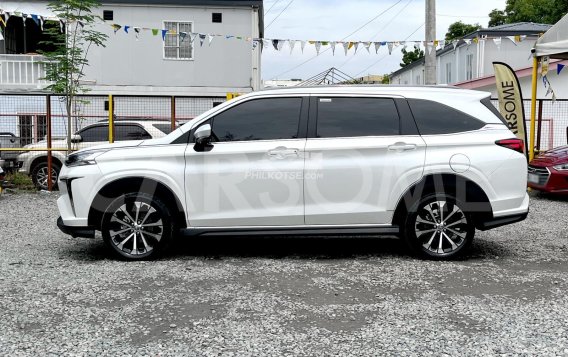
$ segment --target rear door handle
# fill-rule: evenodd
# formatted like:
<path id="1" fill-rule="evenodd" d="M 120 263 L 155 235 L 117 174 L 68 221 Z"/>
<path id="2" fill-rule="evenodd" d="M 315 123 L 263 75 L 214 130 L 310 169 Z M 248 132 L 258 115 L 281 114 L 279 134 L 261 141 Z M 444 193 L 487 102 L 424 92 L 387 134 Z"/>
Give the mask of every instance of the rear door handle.
<path id="1" fill-rule="evenodd" d="M 404 151 L 415 150 L 417 146 L 414 144 L 410 144 L 402 142 L 398 142 L 394 144 L 389 146 L 388 145 L 388 150 L 391 151 L 401 152 Z"/>

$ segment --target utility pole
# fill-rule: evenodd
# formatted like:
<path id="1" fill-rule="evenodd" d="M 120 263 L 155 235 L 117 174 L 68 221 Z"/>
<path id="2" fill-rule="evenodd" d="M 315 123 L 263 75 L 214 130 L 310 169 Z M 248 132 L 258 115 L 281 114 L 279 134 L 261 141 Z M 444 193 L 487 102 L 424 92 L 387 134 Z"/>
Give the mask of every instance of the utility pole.
<path id="1" fill-rule="evenodd" d="M 425 54 L 425 67 L 424 84 L 429 85 L 437 85 L 436 75 L 437 71 L 436 60 L 436 47 L 434 42 L 436 39 L 436 17 L 435 0 L 425 0 L 426 11 L 425 27 L 425 39 L 427 44 Z M 428 52 L 428 47 L 430 47 L 431 52 Z"/>

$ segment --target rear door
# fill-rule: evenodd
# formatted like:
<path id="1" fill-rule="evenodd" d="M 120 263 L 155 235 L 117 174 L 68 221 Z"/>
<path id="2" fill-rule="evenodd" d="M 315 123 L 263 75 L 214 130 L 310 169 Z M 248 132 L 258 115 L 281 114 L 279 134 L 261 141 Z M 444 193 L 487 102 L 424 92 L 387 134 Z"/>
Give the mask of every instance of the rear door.
<path id="1" fill-rule="evenodd" d="M 305 197 L 305 223 L 311 225 L 391 224 L 394 208 L 387 203 L 401 196 L 405 189 L 422 177 L 425 154 L 425 143 L 418 134 L 406 100 L 399 98 L 368 96 L 314 96 L 311 103 L 306 154 L 304 187 Z"/>

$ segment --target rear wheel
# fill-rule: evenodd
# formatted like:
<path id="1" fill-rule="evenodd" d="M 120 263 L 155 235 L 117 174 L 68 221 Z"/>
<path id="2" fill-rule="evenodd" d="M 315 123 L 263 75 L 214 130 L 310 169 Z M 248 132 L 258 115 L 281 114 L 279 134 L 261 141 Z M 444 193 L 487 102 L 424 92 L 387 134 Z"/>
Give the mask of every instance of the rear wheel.
<path id="1" fill-rule="evenodd" d="M 121 196 L 114 200 L 107 208 L 103 216 L 101 230 L 105 243 L 119 257 L 129 260 L 138 260 L 154 258 L 164 251 L 173 236 L 174 224 L 172 220 L 169 208 L 157 197 L 142 193 L 130 193 Z"/>
<path id="2" fill-rule="evenodd" d="M 407 215 L 403 229 L 403 235 L 406 242 L 413 252 L 422 257 L 441 260 L 454 258 L 464 253 L 474 240 L 475 228 L 472 218 L 463 208 L 465 204 L 446 194 L 432 194 L 424 197 L 414 204 Z"/>
<path id="3" fill-rule="evenodd" d="M 31 176 L 34 186 L 40 190 L 48 190 L 48 166 L 47 162 L 42 162 L 33 167 L 31 172 Z M 57 189 L 57 182 L 59 174 L 61 168 L 58 163 L 52 162 L 51 174 L 52 176 L 52 189 Z"/>

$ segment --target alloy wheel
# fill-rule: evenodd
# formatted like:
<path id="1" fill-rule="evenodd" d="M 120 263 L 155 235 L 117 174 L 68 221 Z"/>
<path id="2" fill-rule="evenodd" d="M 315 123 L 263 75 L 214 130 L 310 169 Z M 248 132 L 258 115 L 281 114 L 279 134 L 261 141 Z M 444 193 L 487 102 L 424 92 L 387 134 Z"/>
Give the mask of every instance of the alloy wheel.
<path id="1" fill-rule="evenodd" d="M 38 185 L 43 189 L 47 189 L 48 187 L 48 168 L 46 165 L 45 167 L 41 167 L 38 171 L 36 175 Z M 55 187 L 57 183 L 58 175 L 57 171 L 56 171 L 53 167 L 51 171 L 52 179 L 52 187 Z"/>
<path id="2" fill-rule="evenodd" d="M 461 248 L 466 242 L 468 231 L 468 219 L 464 212 L 455 203 L 442 200 L 437 200 L 425 204 L 418 210 L 414 227 L 416 237 L 420 242 L 423 249 L 436 255 L 447 255 Z"/>

